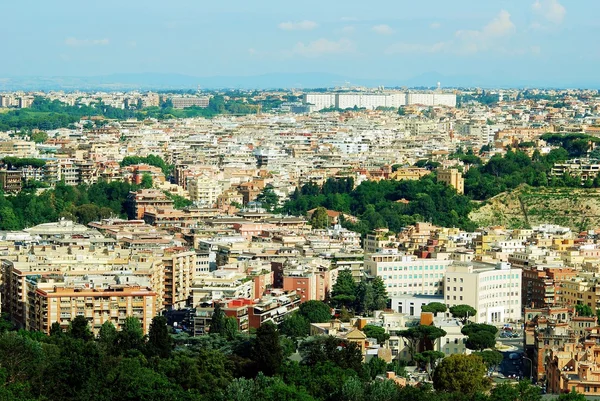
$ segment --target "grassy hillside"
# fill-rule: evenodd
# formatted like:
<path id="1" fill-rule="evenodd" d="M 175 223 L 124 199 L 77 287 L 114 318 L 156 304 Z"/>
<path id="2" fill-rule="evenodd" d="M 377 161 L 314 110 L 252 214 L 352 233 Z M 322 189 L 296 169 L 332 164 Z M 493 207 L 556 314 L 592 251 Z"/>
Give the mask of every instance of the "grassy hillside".
<path id="1" fill-rule="evenodd" d="M 509 228 L 524 228 L 546 223 L 566 226 L 576 230 L 582 230 L 600 227 L 600 189 L 532 187 L 525 185 L 521 185 L 515 189 L 498 195 L 484 202 L 480 208 L 471 212 L 468 217 L 480 226 L 491 225 L 503 225 Z"/>

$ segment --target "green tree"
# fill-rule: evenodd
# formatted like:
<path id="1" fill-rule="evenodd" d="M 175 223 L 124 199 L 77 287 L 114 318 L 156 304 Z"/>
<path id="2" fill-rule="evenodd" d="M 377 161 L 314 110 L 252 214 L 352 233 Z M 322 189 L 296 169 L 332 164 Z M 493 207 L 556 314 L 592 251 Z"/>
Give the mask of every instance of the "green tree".
<path id="1" fill-rule="evenodd" d="M 372 283 L 373 293 L 373 304 L 372 306 L 373 310 L 382 310 L 386 308 L 387 304 L 388 296 L 385 283 L 381 277 L 379 275 L 373 279 Z"/>
<path id="2" fill-rule="evenodd" d="M 503 383 L 496 386 L 491 390 L 489 401 L 542 401 L 541 389 L 537 386 L 533 386 L 528 380 L 520 380 L 517 384 L 507 383 Z"/>
<path id="3" fill-rule="evenodd" d="M 495 336 L 489 332 L 486 331 L 472 332 L 467 338 L 466 343 L 466 347 L 472 350 L 482 351 L 489 348 L 494 348 L 496 341 Z"/>
<path id="4" fill-rule="evenodd" d="M 484 324 L 471 323 L 462 327 L 461 333 L 468 336 L 474 333 L 481 332 L 487 332 L 495 336 L 498 332 L 498 328 L 492 325 Z"/>
<path id="5" fill-rule="evenodd" d="M 448 310 L 445 304 L 438 302 L 432 302 L 423 306 L 421 309 L 422 312 L 430 312 L 434 314 L 435 317 L 439 313 L 444 313 Z"/>
<path id="6" fill-rule="evenodd" d="M 32 133 L 31 136 L 31 140 L 36 143 L 43 143 L 48 139 L 48 135 L 47 133 L 42 131 L 37 131 L 39 132 Z"/>
<path id="7" fill-rule="evenodd" d="M 450 308 L 450 312 L 454 318 L 462 319 L 461 320 L 464 325 L 469 321 L 469 317 L 473 317 L 477 313 L 475 309 L 468 305 L 456 305 L 451 307 Z"/>
<path id="8" fill-rule="evenodd" d="M 313 212 L 310 221 L 311 226 L 315 229 L 321 229 L 329 227 L 330 223 L 329 218 L 327 211 L 324 207 L 317 207 Z"/>
<path id="9" fill-rule="evenodd" d="M 112 321 L 108 320 L 103 323 L 99 331 L 98 336 L 98 343 L 102 349 L 109 354 L 113 354 L 115 352 L 117 343 L 118 333 Z"/>
<path id="10" fill-rule="evenodd" d="M 362 330 L 368 338 L 375 338 L 378 344 L 384 344 L 391 336 L 387 333 L 386 333 L 384 328 L 379 326 L 372 325 L 366 324 Z"/>
<path id="11" fill-rule="evenodd" d="M 256 337 L 252 349 L 252 358 L 257 364 L 258 370 L 263 372 L 266 375 L 271 376 L 277 373 L 283 361 L 283 350 L 282 350 L 279 338 L 279 334 L 275 325 L 270 322 L 266 322 L 259 327 L 256 332 Z"/>
<path id="12" fill-rule="evenodd" d="M 309 335 L 310 329 L 310 323 L 307 318 L 302 315 L 298 313 L 295 313 L 290 316 L 286 317 L 279 327 L 280 332 L 285 335 L 292 338 L 304 337 Z"/>
<path id="13" fill-rule="evenodd" d="M 489 369 L 495 369 L 499 366 L 503 359 L 503 355 L 499 352 L 494 350 L 486 350 L 484 351 L 471 353 L 474 355 L 481 357 L 483 361 Z"/>
<path id="14" fill-rule="evenodd" d="M 591 307 L 587 305 L 582 304 L 578 304 L 574 306 L 576 307 L 575 308 L 577 315 L 581 316 L 588 317 L 594 316 L 594 313 Z"/>
<path id="15" fill-rule="evenodd" d="M 426 371 L 430 377 L 430 379 L 437 366 L 438 362 L 443 359 L 446 355 L 442 352 L 433 350 L 428 350 L 421 353 L 414 354 L 414 359 L 417 363 L 422 364 Z"/>
<path id="16" fill-rule="evenodd" d="M 19 220 L 12 208 L 7 206 L 0 208 L 0 229 L 5 230 L 19 230 L 21 227 Z"/>
<path id="17" fill-rule="evenodd" d="M 212 315 L 211 322 L 209 328 L 209 333 L 223 335 L 225 330 L 225 319 L 226 317 L 224 312 L 223 312 L 219 303 L 215 302 L 214 310 Z"/>
<path id="18" fill-rule="evenodd" d="M 367 280 L 363 280 L 356 286 L 356 290 L 355 292 L 356 296 L 355 307 L 356 312 L 360 314 L 369 314 L 373 310 L 374 298 L 373 287 L 371 283 L 367 283 Z"/>
<path id="19" fill-rule="evenodd" d="M 142 326 L 138 318 L 131 316 L 125 318 L 121 331 L 118 332 L 117 341 L 118 348 L 122 354 L 134 350 L 142 351 L 144 344 L 144 335 Z"/>
<path id="20" fill-rule="evenodd" d="M 261 203 L 261 206 L 265 208 L 267 211 L 271 212 L 275 210 L 279 203 L 279 197 L 274 191 L 272 187 L 267 187 L 258 195 L 256 200 Z"/>
<path id="21" fill-rule="evenodd" d="M 374 380 L 377 376 L 385 373 L 387 369 L 387 364 L 384 360 L 377 357 L 373 357 L 365 364 L 363 364 L 364 372 L 363 374 L 370 380 Z"/>
<path id="22" fill-rule="evenodd" d="M 158 356 L 161 358 L 167 358 L 170 356 L 172 348 L 172 339 L 169 333 L 167 325 L 167 319 L 163 316 L 157 316 L 153 318 L 149 329 L 148 340 L 146 344 L 146 348 L 149 355 L 154 356 Z"/>
<path id="23" fill-rule="evenodd" d="M 321 301 L 315 300 L 310 300 L 305 302 L 300 305 L 298 313 L 302 316 L 306 318 L 310 323 L 321 323 L 328 322 L 331 318 L 331 308 L 325 303 Z"/>
<path id="24" fill-rule="evenodd" d="M 406 345 L 408 346 L 411 359 L 412 361 L 414 359 L 414 355 L 421 349 L 425 350 L 433 350 L 434 341 L 446 335 L 446 331 L 435 326 L 419 325 L 420 326 L 411 327 L 405 330 L 400 331 L 398 334 L 406 340 Z"/>
<path id="25" fill-rule="evenodd" d="M 338 306 L 343 306 L 350 307 L 354 302 L 356 298 L 356 284 L 350 270 L 345 269 L 341 270 L 338 270 L 338 274 L 337 279 L 335 283 L 332 287 L 331 295 L 331 299 L 334 304 Z"/>
<path id="26" fill-rule="evenodd" d="M 584 401 L 587 399 L 586 398 L 583 394 L 575 392 L 576 391 L 571 391 L 570 393 L 562 394 L 560 394 L 558 398 L 555 400 L 560 401 Z"/>
<path id="27" fill-rule="evenodd" d="M 435 370 L 433 376 L 433 383 L 434 387 L 437 391 L 456 392 L 472 395 L 477 392 L 484 391 L 489 388 L 490 383 L 485 376 L 486 370 L 484 363 L 479 357 L 470 355 L 454 354 L 444 359 Z"/>
<path id="28" fill-rule="evenodd" d="M 143 188 L 149 189 L 153 187 L 153 179 L 151 175 L 147 173 L 142 174 L 142 178 L 140 186 Z"/>
<path id="29" fill-rule="evenodd" d="M 70 324 L 68 333 L 72 338 L 76 339 L 80 339 L 84 341 L 89 341 L 93 339 L 93 335 L 89 328 L 88 321 L 83 315 L 78 315 L 72 320 Z"/>
<path id="30" fill-rule="evenodd" d="M 237 320 L 234 316 L 230 316 L 225 318 L 223 334 L 228 340 L 232 340 L 237 334 L 239 329 L 239 325 Z"/>

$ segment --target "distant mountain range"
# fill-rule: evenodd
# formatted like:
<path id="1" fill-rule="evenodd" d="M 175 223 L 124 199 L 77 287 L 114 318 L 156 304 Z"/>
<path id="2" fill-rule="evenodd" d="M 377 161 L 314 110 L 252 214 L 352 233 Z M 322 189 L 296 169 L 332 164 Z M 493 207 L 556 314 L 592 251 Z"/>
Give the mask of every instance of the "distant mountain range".
<path id="1" fill-rule="evenodd" d="M 45 77 L 41 76 L 0 77 L 0 91 L 32 90 L 102 90 L 106 91 L 129 90 L 156 90 L 195 89 L 199 87 L 203 89 L 262 89 L 295 88 L 301 89 L 316 88 L 330 88 L 343 86 L 390 87 L 405 87 L 409 88 L 426 87 L 435 87 L 439 81 L 443 87 L 521 88 L 526 87 L 599 88 L 600 83 L 580 82 L 552 82 L 519 80 L 515 82 L 508 82 L 492 77 L 445 75 L 433 71 L 408 79 L 363 79 L 327 73 L 277 73 L 249 76 L 226 76 L 200 77 L 178 74 L 150 73 L 132 73 L 82 77 L 66 76 Z"/>

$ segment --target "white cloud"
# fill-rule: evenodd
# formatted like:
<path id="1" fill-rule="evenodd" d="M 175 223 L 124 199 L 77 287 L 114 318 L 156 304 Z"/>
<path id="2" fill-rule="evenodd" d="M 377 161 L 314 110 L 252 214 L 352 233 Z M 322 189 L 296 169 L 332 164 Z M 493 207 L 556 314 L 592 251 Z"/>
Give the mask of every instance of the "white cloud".
<path id="1" fill-rule="evenodd" d="M 431 54 L 435 53 L 439 53 L 448 49 L 450 43 L 443 42 L 439 42 L 432 45 L 423 44 L 407 43 L 397 43 L 390 46 L 386 49 L 385 53 L 389 55 L 396 54 L 400 54 L 427 53 Z"/>
<path id="2" fill-rule="evenodd" d="M 480 30 L 460 30 L 456 32 L 456 36 L 460 38 L 486 40 L 493 38 L 508 36 L 512 34 L 516 31 L 516 27 L 511 20 L 511 14 L 504 10 L 501 10 L 499 14 L 491 21 Z"/>
<path id="3" fill-rule="evenodd" d="M 345 17 L 341 17 L 340 20 L 343 21 L 350 22 L 354 22 L 360 20 L 356 17 L 352 17 L 346 16 Z"/>
<path id="4" fill-rule="evenodd" d="M 307 57 L 318 57 L 324 55 L 336 54 L 353 53 L 355 49 L 354 43 L 347 39 L 343 38 L 338 41 L 332 41 L 322 38 L 306 44 L 302 42 L 296 44 L 291 53 Z"/>
<path id="5" fill-rule="evenodd" d="M 395 32 L 394 31 L 389 25 L 383 24 L 379 24 L 381 25 L 376 25 L 372 27 L 372 30 L 377 33 L 383 35 L 390 35 Z"/>
<path id="6" fill-rule="evenodd" d="M 537 0 L 532 4 L 532 8 L 534 12 L 551 23 L 558 24 L 562 23 L 566 14 L 566 10 L 564 6 L 560 4 L 558 0 Z"/>
<path id="7" fill-rule="evenodd" d="M 441 26 L 442 25 L 438 22 L 434 22 L 429 25 L 429 27 L 432 29 L 439 29 Z"/>
<path id="8" fill-rule="evenodd" d="M 454 34 L 459 40 L 459 44 L 456 50 L 459 53 L 474 53 L 488 50 L 496 47 L 497 42 L 512 35 L 516 32 L 516 27 L 512 21 L 510 13 L 502 9 L 497 16 L 480 30 L 459 30 Z"/>
<path id="9" fill-rule="evenodd" d="M 307 20 L 302 20 L 304 21 L 294 22 L 289 21 L 287 22 L 283 22 L 278 25 L 279 29 L 290 31 L 293 30 L 310 30 L 315 29 L 318 25 L 316 22 Z"/>
<path id="10" fill-rule="evenodd" d="M 79 39 L 72 37 L 66 38 L 64 43 L 68 46 L 74 47 L 95 46 L 105 46 L 109 44 L 109 39 L 103 38 L 105 39 Z"/>
<path id="11" fill-rule="evenodd" d="M 355 32 L 356 28 L 354 26 L 348 25 L 350 26 L 346 26 L 341 29 L 340 32 L 344 34 L 350 34 Z"/>

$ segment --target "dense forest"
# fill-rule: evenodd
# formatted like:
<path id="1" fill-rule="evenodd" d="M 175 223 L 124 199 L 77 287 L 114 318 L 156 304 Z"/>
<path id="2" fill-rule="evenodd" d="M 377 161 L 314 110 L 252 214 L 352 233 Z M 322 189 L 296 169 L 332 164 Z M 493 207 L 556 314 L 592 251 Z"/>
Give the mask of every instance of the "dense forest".
<path id="1" fill-rule="evenodd" d="M 35 185 L 28 186 L 16 195 L 0 196 L 0 230 L 18 230 L 39 224 L 56 221 L 63 217 L 84 224 L 103 218 L 107 218 L 112 216 L 133 217 L 132 205 L 127 200 L 129 192 L 138 188 L 136 186 L 120 182 L 113 182 L 109 183 L 101 182 L 90 185 L 69 186 L 59 182 L 54 189 L 45 190 L 38 195 Z"/>
<path id="2" fill-rule="evenodd" d="M 599 139 L 582 134 L 546 134 L 542 137 L 549 143 L 558 147 L 543 156 L 537 149 L 530 157 L 524 149 L 530 147 L 528 142 L 514 150 L 510 149 L 503 155 L 495 155 L 485 164 L 471 149 L 464 152 L 460 149 L 450 157 L 465 164 L 460 170 L 469 169 L 464 173 L 465 195 L 457 194 L 454 189 L 436 181 L 435 169 L 439 163 L 421 159 L 414 165 L 431 169 L 432 173 L 415 181 L 396 181 L 392 180 L 366 181 L 353 188 L 353 178 L 329 178 L 323 186 L 310 182 L 299 188 L 283 206 L 282 210 L 290 214 L 303 215 L 309 210 L 322 207 L 360 218 L 358 222 L 341 219 L 345 227 L 361 233 L 384 227 L 396 232 L 418 221 L 430 221 L 434 224 L 447 227 L 457 227 L 467 230 L 476 228 L 467 216 L 476 205 L 472 201 L 484 201 L 505 191 L 513 189 L 522 184 L 538 187 L 550 187 L 600 188 L 600 176 L 595 179 L 582 181 L 579 177 L 566 174 L 562 176 L 552 176 L 551 171 L 554 164 L 573 158 L 600 156 L 600 151 L 593 148 Z M 394 170 L 403 167 L 395 164 Z"/>
<path id="3" fill-rule="evenodd" d="M 313 183 L 307 183 L 294 193 L 289 201 L 284 204 L 283 210 L 291 214 L 301 215 L 320 206 L 361 218 L 358 222 L 343 221 L 343 225 L 358 232 L 365 233 L 376 228 L 386 227 L 395 232 L 400 232 L 402 228 L 420 221 L 430 221 L 435 224 L 448 227 L 459 227 L 469 230 L 476 228 L 467 217 L 473 206 L 468 197 L 457 194 L 453 188 L 441 183 L 437 183 L 433 174 L 416 181 L 405 180 L 401 181 L 390 180 L 374 181 L 366 181 L 353 189 L 352 177 L 338 180 L 331 178 L 321 187 Z"/>
<path id="4" fill-rule="evenodd" d="M 432 385 L 400 387 L 390 380 L 377 380 L 376 376 L 393 369 L 399 376 L 407 373 L 398 363 L 388 364 L 376 357 L 363 364 L 361 350 L 356 344 L 329 336 L 309 337 L 300 340 L 282 335 L 272 323 L 266 323 L 250 334 L 224 330 L 223 313 L 215 309 L 210 335 L 195 337 L 172 333 L 164 317 L 154 317 L 148 335 L 144 337 L 140 322 L 135 317 L 127 317 L 120 332 L 109 322 L 103 324 L 97 337 L 92 334 L 85 318 L 79 315 L 71 323 L 67 331 L 62 331 L 57 323 L 53 325 L 49 336 L 36 332 L 22 330 L 16 331 L 4 318 L 0 323 L 0 399 L 16 401 L 55 400 L 77 401 L 134 400 L 280 401 L 342 400 L 415 401 L 495 401 L 508 400 L 541 401 L 540 389 L 524 381 L 515 384 L 503 383 L 489 391 L 491 381 L 485 376 L 486 366 L 479 356 L 454 355 L 444 359 L 435 368 Z M 561 395 L 560 400 L 580 400 L 579 395 Z"/>

